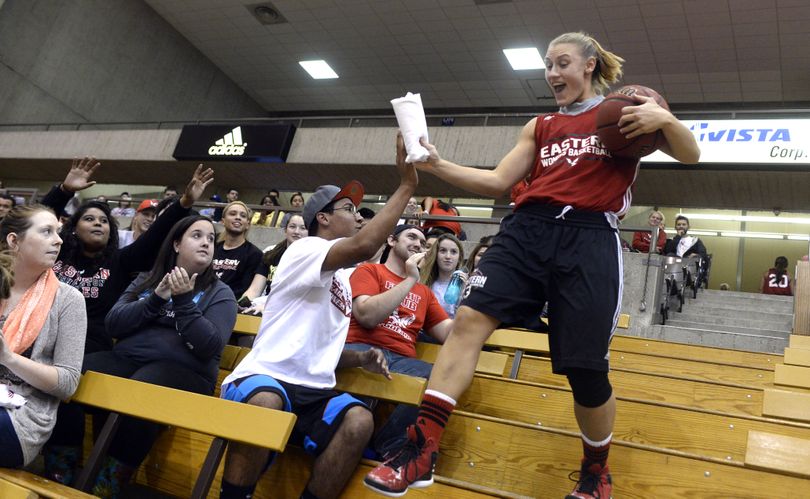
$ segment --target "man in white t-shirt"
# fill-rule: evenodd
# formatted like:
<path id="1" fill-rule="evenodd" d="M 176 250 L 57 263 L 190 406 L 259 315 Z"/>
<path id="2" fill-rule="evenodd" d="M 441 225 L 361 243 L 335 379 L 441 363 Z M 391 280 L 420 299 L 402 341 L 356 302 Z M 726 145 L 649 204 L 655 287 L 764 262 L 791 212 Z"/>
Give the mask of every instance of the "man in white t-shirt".
<path id="1" fill-rule="evenodd" d="M 373 432 L 373 416 L 365 404 L 352 396 L 334 391 L 336 367 L 361 367 L 390 377 L 383 352 L 375 348 L 363 352 L 344 350 L 352 306 L 349 276 L 354 265 L 370 258 L 386 240 L 418 182 L 414 166 L 406 165 L 403 141 L 397 138 L 397 167 L 401 184 L 380 212 L 360 231 L 360 218 L 356 211 L 364 193 L 361 183 L 353 181 L 343 187 L 320 186 L 305 204 L 303 214 L 310 236 L 294 242 L 285 252 L 274 274 L 273 287 L 267 299 L 260 328 L 251 351 L 223 382 L 222 398 L 294 413 L 298 416 L 294 433 L 306 451 L 316 456 L 310 479 L 301 497 L 326 499 L 338 496 L 353 472 Z M 231 442 L 226 458 L 220 498 L 247 498 L 252 495 L 261 473 L 268 467 L 272 457 L 269 450 Z"/>

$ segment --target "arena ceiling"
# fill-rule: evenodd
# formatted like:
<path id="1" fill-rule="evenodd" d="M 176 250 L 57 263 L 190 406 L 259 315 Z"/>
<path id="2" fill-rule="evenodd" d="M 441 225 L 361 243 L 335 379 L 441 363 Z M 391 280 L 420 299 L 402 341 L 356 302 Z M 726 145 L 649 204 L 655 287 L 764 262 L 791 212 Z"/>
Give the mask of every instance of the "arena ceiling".
<path id="1" fill-rule="evenodd" d="M 543 70 L 513 71 L 501 49 L 536 46 L 543 55 L 549 42 L 561 32 L 583 30 L 626 59 L 624 82 L 653 86 L 678 110 L 806 108 L 810 102 L 810 3 L 805 0 L 271 0 L 146 0 L 159 14 L 264 107 L 270 114 L 390 110 L 389 100 L 407 91 L 420 92 L 427 110 L 533 109 L 553 105 L 545 84 Z M 314 81 L 298 64 L 300 60 L 325 59 L 340 78 Z M 263 25 L 255 14 L 259 5 L 272 7 L 283 22 Z M 265 20 L 273 21 L 273 13 L 260 9 Z"/>

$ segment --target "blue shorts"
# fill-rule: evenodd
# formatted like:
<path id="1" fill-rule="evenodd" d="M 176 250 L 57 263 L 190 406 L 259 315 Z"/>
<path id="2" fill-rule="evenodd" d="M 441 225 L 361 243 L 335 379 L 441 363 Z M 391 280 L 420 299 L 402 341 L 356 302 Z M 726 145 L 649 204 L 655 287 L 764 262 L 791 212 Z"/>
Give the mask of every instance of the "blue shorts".
<path id="1" fill-rule="evenodd" d="M 365 404 L 351 395 L 331 390 L 310 388 L 284 382 L 267 375 L 252 375 L 222 386 L 222 399 L 245 403 L 256 394 L 262 392 L 270 392 L 278 394 L 284 402 L 284 411 L 291 412 L 297 416 L 292 438 L 303 446 L 306 452 L 316 456 L 326 449 L 340 426 L 345 413 L 353 406 L 361 406 L 367 408 Z"/>

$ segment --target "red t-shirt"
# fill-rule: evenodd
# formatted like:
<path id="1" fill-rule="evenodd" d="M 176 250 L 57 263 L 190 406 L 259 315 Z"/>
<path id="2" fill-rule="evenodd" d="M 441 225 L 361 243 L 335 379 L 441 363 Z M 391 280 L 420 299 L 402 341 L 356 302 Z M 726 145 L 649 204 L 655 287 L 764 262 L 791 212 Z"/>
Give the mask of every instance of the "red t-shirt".
<path id="1" fill-rule="evenodd" d="M 426 230 L 431 227 L 438 226 L 444 227 L 450 229 L 457 238 L 461 232 L 461 224 L 457 222 L 432 220 L 430 221 L 425 221 L 422 227 Z M 428 214 L 440 216 L 458 216 L 458 213 L 452 210 L 445 210 L 440 207 L 438 200 L 434 199 L 433 204 L 430 208 Z"/>
<path id="2" fill-rule="evenodd" d="M 780 277 L 778 277 L 775 267 L 768 270 L 765 276 L 765 281 L 763 285 L 762 293 L 765 294 L 791 296 L 793 295 L 791 287 L 789 274 L 785 273 Z"/>
<path id="3" fill-rule="evenodd" d="M 529 204 L 549 204 L 562 206 L 571 205 L 574 209 L 595 212 L 612 212 L 621 216 L 629 209 L 632 197 L 631 188 L 638 170 L 639 159 L 614 157 L 603 145 L 596 134 L 595 118 L 599 105 L 578 115 L 569 115 L 554 113 L 538 116 L 535 129 L 536 155 L 529 188 L 520 195 L 516 202 L 517 207 Z"/>
<path id="4" fill-rule="evenodd" d="M 644 253 L 648 252 L 650 248 L 650 243 L 652 235 L 648 232 L 635 232 L 633 237 L 632 248 Z M 661 253 L 666 242 L 666 231 L 659 229 L 658 236 L 658 240 L 656 246 L 659 253 Z"/>
<path id="5" fill-rule="evenodd" d="M 447 314 L 441 306 L 430 288 L 420 283 L 416 283 L 396 310 L 384 321 L 371 330 L 361 326 L 352 314 L 346 343 L 362 343 L 380 347 L 410 358 L 416 358 L 415 344 L 420 330 L 429 329 L 448 318 Z M 353 273 L 350 279 L 353 299 L 363 295 L 374 296 L 380 294 L 402 282 L 405 279 L 390 271 L 384 264 L 361 264 Z"/>

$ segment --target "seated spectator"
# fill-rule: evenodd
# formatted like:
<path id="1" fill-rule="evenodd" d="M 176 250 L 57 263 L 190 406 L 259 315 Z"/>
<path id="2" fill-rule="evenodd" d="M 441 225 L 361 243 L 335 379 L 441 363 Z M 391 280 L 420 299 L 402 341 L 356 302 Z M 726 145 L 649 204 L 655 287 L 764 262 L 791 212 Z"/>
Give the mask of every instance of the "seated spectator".
<path id="1" fill-rule="evenodd" d="M 179 196 L 178 195 L 178 190 L 176 186 L 174 185 L 168 185 L 163 190 L 161 198 L 164 199 L 170 198 Z"/>
<path id="2" fill-rule="evenodd" d="M 680 257 L 684 257 L 695 254 L 700 256 L 701 258 L 706 259 L 708 254 L 705 247 L 698 237 L 686 235 L 690 226 L 688 218 L 679 214 L 676 218 L 675 227 L 677 234 L 674 238 L 666 243 L 664 251 L 665 255 L 674 255 Z"/>
<path id="3" fill-rule="evenodd" d="M 230 287 L 234 294 L 238 299 L 242 298 L 256 276 L 266 279 L 266 274 L 262 274 L 262 251 L 247 240 L 247 235 L 250 228 L 251 211 L 242 201 L 233 201 L 224 207 L 222 222 L 224 230 L 219 236 L 214 252 L 213 267 L 217 277 Z"/>
<path id="4" fill-rule="evenodd" d="M 400 219 L 398 223 L 400 225 L 404 224 L 413 225 L 421 225 L 419 218 L 421 217 L 422 211 L 420 206 L 418 202 L 415 197 L 411 197 L 409 200 L 407 205 L 403 214 L 403 218 Z"/>
<path id="5" fill-rule="evenodd" d="M 154 222 L 157 216 L 159 203 L 156 199 L 149 199 L 141 201 L 132 219 L 128 230 L 118 230 L 119 238 L 119 249 L 130 245 L 149 229 Z"/>
<path id="6" fill-rule="evenodd" d="M 478 244 L 473 249 L 468 257 L 466 265 L 467 273 L 470 274 L 477 268 L 481 258 L 492 244 L 495 236 L 493 235 L 481 237 Z"/>
<path id="7" fill-rule="evenodd" d="M 429 378 L 432 365 L 417 359 L 415 345 L 421 329 L 443 344 L 450 330 L 452 322 L 430 289 L 419 281 L 418 265 L 425 256 L 424 250 L 425 238 L 421 228 L 404 224 L 396 227 L 387 240 L 387 246 L 390 250 L 384 264 L 361 264 L 350 278 L 353 300 L 352 316 L 345 348 L 357 351 L 364 351 L 374 347 L 380 348 L 386 357 L 390 371 L 424 378 Z M 406 441 L 406 428 L 415 422 L 418 411 L 416 406 L 399 405 L 390 416 L 387 422 L 377 433 L 372 443 L 372 449 L 380 456 L 385 457 L 391 449 L 398 448 Z"/>
<path id="8" fill-rule="evenodd" d="M 280 202 L 279 201 L 280 194 L 278 190 L 274 188 L 273 188 L 268 191 L 268 195 L 272 200 L 273 205 L 277 206 L 281 206 Z"/>
<path id="9" fill-rule="evenodd" d="M 153 264 L 161 244 L 174 224 L 189 213 L 190 208 L 213 178 L 213 170 L 204 170 L 200 164 L 179 201 L 173 203 L 145 234 L 132 244 L 122 249 L 118 248 L 118 231 L 116 219 L 111 216 L 110 207 L 105 203 L 90 201 L 83 203 L 62 228 L 60 233 L 63 243 L 53 269 L 59 279 L 77 289 L 84 295 L 88 322 L 85 346 L 86 353 L 111 349 L 112 341 L 104 325 L 104 318 L 131 281 L 131 274 L 149 270 Z M 76 192 L 95 184 L 89 179 L 101 163 L 90 158 L 79 161 L 75 161 L 62 184 L 53 188 L 43 199 L 43 204 L 59 212 Z"/>
<path id="10" fill-rule="evenodd" d="M 32 462 L 51 434 L 60 400 L 69 398 L 77 389 L 84 350 L 87 318 L 81 293 L 58 280 L 51 268 L 56 260 L 62 241 L 58 234 L 58 221 L 49 208 L 39 205 L 17 207 L 8 212 L 0 224 L 0 303 L 2 330 L 0 340 L 0 414 L 0 467 L 21 467 Z"/>
<path id="11" fill-rule="evenodd" d="M 440 235 L 449 233 L 447 229 L 438 227 L 432 227 L 432 228 L 425 230 L 426 242 L 426 250 L 430 250 Z"/>
<path id="12" fill-rule="evenodd" d="M 295 209 L 302 210 L 304 206 L 305 202 L 303 194 L 300 192 L 296 192 L 291 195 L 290 202 L 291 207 Z"/>
<path id="13" fill-rule="evenodd" d="M 362 219 L 361 227 L 366 225 L 374 216 L 375 212 L 369 208 L 364 207 L 359 209 L 358 208 L 358 213 Z"/>
<path id="14" fill-rule="evenodd" d="M 151 271 L 142 273 L 129 286 L 106 317 L 107 330 L 117 341 L 112 350 L 90 354 L 84 358 L 83 371 L 93 371 L 196 393 L 213 395 L 219 370 L 219 359 L 234 326 L 236 315 L 236 302 L 229 288 L 217 279 L 211 264 L 216 236 L 214 226 L 210 219 L 198 216 L 189 216 L 177 222 L 166 237 Z M 92 494 L 104 497 L 116 497 L 146 456 L 163 427 L 159 424 L 135 418 L 124 417 L 111 443 L 107 457 L 96 479 Z M 84 408 L 78 404 L 63 404 L 56 426 L 56 432 L 72 435 L 75 448 L 81 447 L 84 431 Z M 96 413 L 95 422 L 103 423 L 105 414 Z"/>
<path id="15" fill-rule="evenodd" d="M 423 213 L 429 215 L 458 217 L 459 211 L 452 205 L 443 201 L 430 197 L 426 197 L 422 203 Z M 457 237 L 461 234 L 461 225 L 459 222 L 447 221 L 435 221 L 425 220 L 422 227 L 426 230 L 436 227 L 441 228 Z"/>
<path id="16" fill-rule="evenodd" d="M 397 169 L 400 175 L 400 185 L 371 222 L 360 231 L 356 208 L 363 196 L 363 186 L 354 180 L 344 187 L 320 186 L 305 204 L 303 214 L 310 236 L 290 245 L 276 271 L 254 347 L 225 380 L 222 387 L 222 398 L 298 414 L 294 434 L 307 452 L 316 455 L 309 480 L 301 497 L 333 498 L 338 496 L 355 469 L 373 430 L 373 416 L 364 403 L 350 395 L 334 392 L 336 367 L 361 367 L 388 376 L 385 358 L 379 349 L 371 349 L 363 353 L 343 349 L 348 329 L 352 303 L 349 275 L 355 265 L 369 258 L 386 239 L 416 186 L 417 178 L 414 166 L 405 164 L 404 142 L 397 137 Z M 250 497 L 261 474 L 271 461 L 270 450 L 231 442 L 228 447 L 220 497 L 224 499 Z"/>
<path id="17" fill-rule="evenodd" d="M 277 198 L 266 194 L 261 200 L 260 205 L 268 207 L 269 209 L 260 211 L 253 214 L 251 221 L 251 225 L 257 225 L 269 227 L 280 227 L 282 218 L 284 216 L 284 212 L 279 210 L 277 216 L 275 210 L 271 209 L 273 207 L 281 206 Z M 272 224 L 274 217 L 276 217 L 276 221 L 275 225 Z"/>
<path id="18" fill-rule="evenodd" d="M 239 193 L 237 189 L 232 188 L 227 191 L 225 202 L 227 203 L 231 203 L 239 199 Z M 221 221 L 223 214 L 223 208 L 216 208 L 214 214 L 213 220 L 218 222 Z"/>
<path id="19" fill-rule="evenodd" d="M 16 201 L 14 197 L 6 193 L 0 193 L 0 221 L 4 218 L 9 211 L 17 205 Z"/>
<path id="20" fill-rule="evenodd" d="M 765 294 L 789 296 L 793 296 L 791 279 L 787 270 L 788 264 L 788 260 L 785 256 L 780 256 L 775 259 L 774 267 L 765 272 L 762 278 L 761 285 L 761 293 Z"/>
<path id="21" fill-rule="evenodd" d="M 112 215 L 116 217 L 134 217 L 136 211 L 131 205 L 131 195 L 127 192 L 122 192 L 120 196 L 121 199 L 116 207 L 112 209 Z"/>
<path id="22" fill-rule="evenodd" d="M 666 233 L 664 229 L 665 217 L 660 211 L 655 210 L 650 213 L 648 220 L 649 227 L 659 227 L 655 253 L 661 253 L 666 243 Z M 650 243 L 652 235 L 650 232 L 635 232 L 633 237 L 632 248 L 637 251 L 644 253 L 650 252 Z"/>
<path id="23" fill-rule="evenodd" d="M 281 221 L 285 236 L 285 240 L 277 244 L 271 249 L 265 252 L 262 258 L 262 264 L 266 271 L 266 278 L 263 271 L 256 274 L 253 281 L 247 291 L 243 295 L 251 300 L 251 305 L 241 313 L 260 314 L 265 301 L 258 299 L 270 292 L 273 276 L 282 256 L 292 243 L 307 236 L 308 232 L 302 216 L 296 213 L 287 213 Z"/>
<path id="24" fill-rule="evenodd" d="M 464 260 L 463 248 L 459 240 L 451 234 L 445 234 L 439 236 L 428 252 L 420 269 L 420 280 L 433 291 L 439 302 L 450 317 L 454 318 L 458 303 L 445 303 L 444 296 L 454 271 L 461 268 Z"/>

